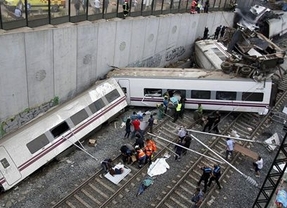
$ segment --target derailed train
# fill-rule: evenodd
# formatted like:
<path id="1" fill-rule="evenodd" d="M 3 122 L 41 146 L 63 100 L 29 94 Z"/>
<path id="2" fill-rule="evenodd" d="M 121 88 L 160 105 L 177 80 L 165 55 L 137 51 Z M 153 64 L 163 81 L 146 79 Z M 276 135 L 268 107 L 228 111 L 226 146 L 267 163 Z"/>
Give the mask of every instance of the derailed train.
<path id="1" fill-rule="evenodd" d="M 125 68 L 121 69 L 115 69 L 109 72 L 107 76 L 115 78 L 126 93 L 128 105 L 135 106 L 154 107 L 158 104 L 162 103 L 164 94 L 170 97 L 176 96 L 185 100 L 185 109 L 197 109 L 199 103 L 206 110 L 234 111 L 243 112 L 255 112 L 260 114 L 264 113 L 269 106 L 272 105 L 276 92 L 277 87 L 270 78 L 260 82 L 258 82 L 250 78 L 235 77 L 234 75 L 224 73 L 220 70 L 211 71 L 199 69 L 160 68 Z"/>
<path id="2" fill-rule="evenodd" d="M 124 69 L 115 69 L 108 73 L 107 79 L 98 84 L 65 104 L 58 107 L 26 125 L 19 130 L 6 136 L 0 140 L 0 187 L 4 190 L 10 189 L 39 168 L 51 160 L 74 143 L 82 138 L 123 110 L 127 105 L 149 107 L 155 107 L 163 101 L 163 97 L 166 93 L 171 97 L 177 96 L 181 99 L 185 99 L 185 108 L 190 109 L 195 109 L 200 102 L 205 110 L 235 111 L 264 113 L 267 106 L 269 106 L 274 97 L 273 82 L 269 79 L 261 82 L 257 82 L 248 78 L 239 78 L 217 71 L 209 71 L 198 69 L 143 68 L 126 68 Z"/>
<path id="3" fill-rule="evenodd" d="M 102 81 L 83 93 L 70 101 L 52 110 L 40 117 L 32 121 L 17 131 L 6 136 L 0 140 L 0 188 L 5 191 L 13 187 L 32 173 L 45 164 L 79 140 L 84 137 L 123 110 L 127 105 L 125 95 L 115 79 L 111 79 L 113 78 Z"/>

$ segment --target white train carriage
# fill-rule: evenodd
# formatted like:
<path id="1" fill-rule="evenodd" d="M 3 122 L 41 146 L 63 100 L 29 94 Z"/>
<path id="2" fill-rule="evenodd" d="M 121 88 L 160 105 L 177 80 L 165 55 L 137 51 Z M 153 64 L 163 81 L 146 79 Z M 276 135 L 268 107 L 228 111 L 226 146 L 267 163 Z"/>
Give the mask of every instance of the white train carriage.
<path id="1" fill-rule="evenodd" d="M 186 99 L 185 108 L 190 109 L 195 109 L 202 103 L 203 109 L 210 110 L 249 112 L 254 112 L 261 113 L 265 111 L 270 102 L 272 95 L 272 80 L 267 80 L 263 82 L 255 82 L 253 79 L 232 77 L 219 71 L 210 71 L 199 69 L 186 69 L 164 68 L 125 68 L 123 69 L 116 69 L 108 73 L 108 75 L 106 76 L 115 78 L 126 93 L 128 104 L 134 106 L 156 107 L 156 105 L 162 103 L 165 93 L 169 93 L 170 97 L 176 94 Z"/>
<path id="2" fill-rule="evenodd" d="M 127 105 L 126 97 L 116 80 L 111 78 L 97 84 L 72 100 L 50 111 L 39 118 L 34 120 L 19 130 L 7 136 L 0 140 L 0 184 L 2 189 L 7 190 L 14 186 L 50 160 L 95 129 L 123 110 Z"/>

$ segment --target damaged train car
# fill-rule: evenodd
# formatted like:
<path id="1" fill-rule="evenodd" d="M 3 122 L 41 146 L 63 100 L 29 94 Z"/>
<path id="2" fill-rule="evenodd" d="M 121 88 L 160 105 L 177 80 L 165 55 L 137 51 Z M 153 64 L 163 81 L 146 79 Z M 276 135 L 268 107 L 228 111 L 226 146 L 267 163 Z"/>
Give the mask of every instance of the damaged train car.
<path id="1" fill-rule="evenodd" d="M 241 27 L 237 29 L 231 28 L 226 28 L 224 36 L 218 40 L 200 40 L 195 43 L 195 48 L 196 60 L 199 67 L 206 68 L 207 62 L 213 67 L 207 67 L 210 69 L 220 69 L 220 67 L 225 74 L 234 73 L 235 76 L 248 77 L 261 81 L 269 77 L 275 73 L 281 73 L 280 66 L 284 61 L 285 52 L 270 40 L 260 33 L 252 31 L 247 28 Z"/>
<path id="2" fill-rule="evenodd" d="M 239 27 L 243 27 L 247 28 L 252 31 L 255 30 L 261 33 L 265 36 L 271 39 L 272 38 L 276 36 L 280 36 L 286 33 L 287 31 L 287 23 L 286 25 L 287 17 L 287 13 L 282 11 L 272 10 L 266 7 L 257 5 L 253 5 L 249 10 L 247 10 L 236 8 L 235 10 L 234 23 L 233 27 L 235 28 Z"/>

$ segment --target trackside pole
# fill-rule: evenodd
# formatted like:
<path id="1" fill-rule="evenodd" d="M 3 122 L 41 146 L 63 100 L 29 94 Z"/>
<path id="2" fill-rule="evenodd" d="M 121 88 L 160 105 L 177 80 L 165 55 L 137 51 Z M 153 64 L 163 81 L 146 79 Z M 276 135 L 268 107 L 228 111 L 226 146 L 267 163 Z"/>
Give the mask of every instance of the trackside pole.
<path id="1" fill-rule="evenodd" d="M 148 134 L 152 136 L 160 139 L 170 143 L 181 147 L 187 150 L 202 156 L 207 158 L 208 159 L 213 160 L 217 162 L 222 163 L 222 161 L 216 159 L 203 154 L 193 150 L 185 147 L 181 145 L 179 145 L 173 142 L 163 138 L 163 137 L 158 136 L 154 134 L 147 132 Z"/>
<path id="2" fill-rule="evenodd" d="M 224 135 L 217 134 L 205 132 L 195 130 L 191 129 L 186 129 L 187 131 L 197 133 L 213 136 L 226 138 L 230 138 L 236 140 L 245 141 L 254 143 L 258 143 L 266 145 L 279 146 L 281 146 L 274 143 L 270 144 L 269 144 L 265 142 L 253 140 L 240 138 L 239 137 L 235 137 Z"/>
<path id="3" fill-rule="evenodd" d="M 227 161 L 217 153 L 210 148 L 194 136 L 194 135 L 191 134 L 189 135 L 201 144 L 210 151 L 218 157 L 228 165 L 244 177 L 245 177 L 248 182 L 256 187 L 258 187 L 258 185 L 256 181 L 252 178 L 251 177 L 246 175 L 239 170 L 237 168 Z"/>
<path id="4" fill-rule="evenodd" d="M 78 148 L 79 149 L 81 150 L 92 158 L 97 161 L 99 159 L 96 158 L 88 152 L 86 150 L 75 143 L 74 143 L 68 139 L 66 139 L 63 135 L 63 138 L 67 141 L 68 141 Z"/>

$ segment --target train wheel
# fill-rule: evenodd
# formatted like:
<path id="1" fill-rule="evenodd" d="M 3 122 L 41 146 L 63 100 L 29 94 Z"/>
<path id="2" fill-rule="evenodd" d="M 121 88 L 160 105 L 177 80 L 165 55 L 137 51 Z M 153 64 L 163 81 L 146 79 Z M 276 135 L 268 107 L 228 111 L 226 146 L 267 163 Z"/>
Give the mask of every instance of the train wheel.
<path id="1" fill-rule="evenodd" d="M 224 73 L 229 74 L 232 70 L 232 64 L 228 62 L 222 62 L 221 66 L 221 70 L 222 69 Z"/>
<path id="2" fill-rule="evenodd" d="M 250 67 L 244 66 L 246 67 L 242 67 L 240 70 L 241 75 L 246 77 L 247 76 L 252 72 L 252 69 Z"/>

